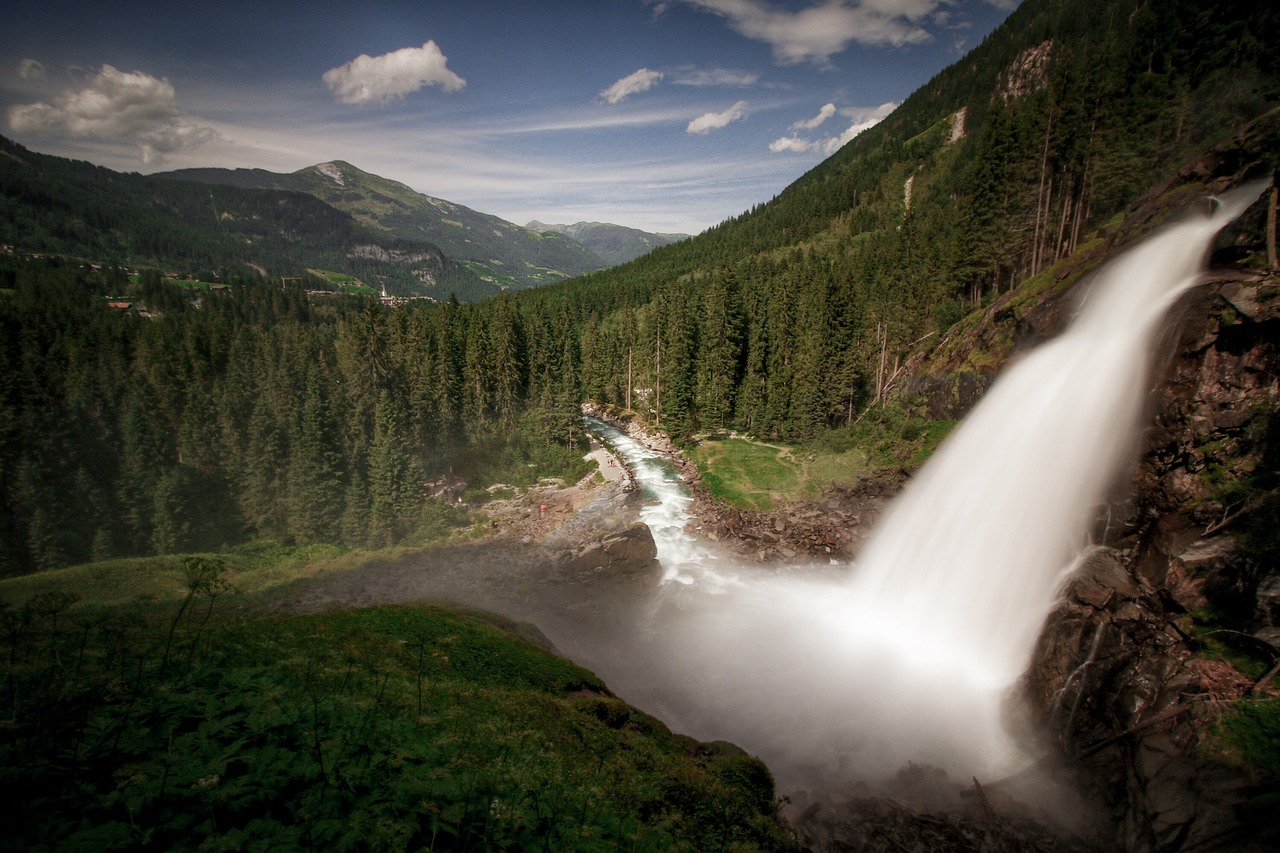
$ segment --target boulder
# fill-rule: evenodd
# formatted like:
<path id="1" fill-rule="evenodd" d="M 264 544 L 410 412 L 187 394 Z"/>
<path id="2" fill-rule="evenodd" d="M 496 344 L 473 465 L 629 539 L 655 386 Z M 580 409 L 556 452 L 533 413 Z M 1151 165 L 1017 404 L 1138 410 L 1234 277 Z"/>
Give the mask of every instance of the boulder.
<path id="1" fill-rule="evenodd" d="M 605 534 L 600 538 L 563 554 L 558 563 L 558 574 L 565 579 L 582 579 L 604 575 L 622 576 L 637 576 L 655 572 L 658 568 L 656 545 L 649 527 L 641 522 L 636 522 L 622 530 Z"/>

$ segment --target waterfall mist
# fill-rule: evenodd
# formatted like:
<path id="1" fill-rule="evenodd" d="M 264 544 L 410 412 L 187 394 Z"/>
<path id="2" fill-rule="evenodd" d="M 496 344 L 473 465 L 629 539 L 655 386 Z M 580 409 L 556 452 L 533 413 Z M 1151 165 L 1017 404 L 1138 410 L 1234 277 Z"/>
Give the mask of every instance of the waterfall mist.
<path id="1" fill-rule="evenodd" d="M 1196 282 L 1218 229 L 1242 213 L 1263 190 L 1259 183 L 1220 198 L 1211 217 L 1192 217 L 1146 240 L 1102 269 L 1071 329 L 1013 364 L 889 508 L 854 566 L 796 566 L 774 571 L 736 566 L 684 531 L 681 497 L 648 511 L 666 576 L 660 593 L 624 639 L 585 650 L 585 658 L 619 694 L 698 739 L 729 739 L 766 760 L 785 791 L 792 787 L 834 787 L 890 775 L 908 762 L 941 766 L 955 779 L 992 779 L 1021 768 L 1028 759 L 1002 723 L 1006 693 L 1026 665 L 1040 627 L 1072 562 L 1086 546 L 1091 518 L 1136 455 L 1149 388 L 1152 341 L 1173 301 Z M 642 477 L 647 451 L 617 433 L 606 437 Z"/>

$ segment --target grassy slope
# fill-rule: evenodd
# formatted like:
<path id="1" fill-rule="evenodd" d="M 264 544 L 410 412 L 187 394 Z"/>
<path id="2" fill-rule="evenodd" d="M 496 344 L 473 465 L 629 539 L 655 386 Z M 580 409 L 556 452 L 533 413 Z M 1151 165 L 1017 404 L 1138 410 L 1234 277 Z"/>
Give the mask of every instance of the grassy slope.
<path id="1" fill-rule="evenodd" d="M 786 502 L 815 497 L 825 488 L 836 482 L 851 482 L 869 470 L 865 454 L 857 449 L 841 452 L 808 452 L 773 444 L 763 444 L 741 437 L 718 440 L 705 440 L 688 451 L 688 456 L 697 464 L 707 489 L 727 506 L 765 511 Z"/>
<path id="2" fill-rule="evenodd" d="M 884 405 L 873 410 L 859 423 L 824 434 L 813 445 L 797 446 L 763 443 L 739 435 L 726 439 L 705 439 L 685 452 L 698 467 L 708 491 L 724 504 L 741 509 L 770 510 L 787 503 L 816 498 L 835 484 L 850 484 L 882 467 L 916 467 L 928 458 L 957 422 L 948 420 L 930 420 L 910 413 L 897 405 Z"/>
<path id="3" fill-rule="evenodd" d="M 193 557 L 157 573 L 183 597 L 162 604 L 103 607 L 50 591 L 18 603 L 13 582 L 0 583 L 5 664 L 4 701 L 10 720 L 0 728 L 0 783 L 6 798 L 29 806 L 0 830 L 0 849 L 117 849 L 145 844 L 162 849 L 301 847 L 336 849 L 793 849 L 792 841 L 775 820 L 772 781 L 764 765 L 727 745 L 695 744 L 619 700 L 595 677 L 476 616 L 432 607 L 377 607 L 316 616 L 226 617 L 217 560 Z"/>

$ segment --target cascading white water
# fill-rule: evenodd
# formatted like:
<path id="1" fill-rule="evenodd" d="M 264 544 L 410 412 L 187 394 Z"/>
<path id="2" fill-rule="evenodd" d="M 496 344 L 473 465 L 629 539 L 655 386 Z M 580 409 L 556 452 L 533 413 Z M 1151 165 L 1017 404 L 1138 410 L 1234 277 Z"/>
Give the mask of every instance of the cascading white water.
<path id="1" fill-rule="evenodd" d="M 1104 269 L 1068 332 L 1031 353 L 1005 373 L 911 483 L 877 527 L 862 554 L 850 590 L 857 616 L 910 636 L 918 648 L 939 650 L 979 679 L 1006 684 L 1025 667 L 1029 650 L 1066 570 L 1085 545 L 1090 519 L 1135 452 L 1147 397 L 1153 336 L 1173 302 L 1197 281 L 1214 236 L 1257 198 L 1263 187 L 1255 183 L 1215 201 L 1213 215 L 1191 218 L 1158 234 L 1119 257 Z"/>
<path id="2" fill-rule="evenodd" d="M 724 563 L 708 544 L 688 530 L 690 516 L 687 511 L 694 500 L 688 487 L 667 457 L 646 447 L 617 428 L 595 418 L 583 417 L 585 427 L 615 450 L 651 500 L 640 510 L 640 518 L 649 527 L 663 571 L 662 582 L 687 586 L 696 584 L 705 591 L 716 591 L 722 586 L 736 584 L 733 574 L 720 571 Z"/>
<path id="3" fill-rule="evenodd" d="M 1032 645 L 1062 579 L 1086 543 L 1090 518 L 1135 452 L 1146 400 L 1152 338 L 1173 301 L 1194 283 L 1217 230 L 1242 213 L 1263 190 L 1259 183 L 1226 194 L 1211 217 L 1192 218 L 1151 238 L 1103 269 L 1069 332 L 1015 363 L 911 482 L 876 529 L 853 570 L 798 568 L 769 574 L 681 569 L 679 553 L 659 552 L 668 576 L 692 584 L 652 614 L 639 653 L 647 663 L 600 673 L 621 692 L 644 696 L 669 723 L 700 738 L 731 739 L 764 758 L 786 784 L 827 785 L 888 774 L 910 761 L 937 764 L 962 777 L 1002 775 L 1024 760 L 1001 725 L 1004 692 L 1027 664 Z"/>

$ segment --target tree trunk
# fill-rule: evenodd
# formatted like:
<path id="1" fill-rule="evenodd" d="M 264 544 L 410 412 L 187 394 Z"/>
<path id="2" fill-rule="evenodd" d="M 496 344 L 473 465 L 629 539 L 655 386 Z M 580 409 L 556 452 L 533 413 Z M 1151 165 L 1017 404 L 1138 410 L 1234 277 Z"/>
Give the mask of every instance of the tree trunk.
<path id="1" fill-rule="evenodd" d="M 1266 242 L 1269 269 L 1273 271 L 1280 267 L 1277 258 L 1276 233 L 1277 223 L 1277 201 L 1278 191 L 1273 181 L 1269 196 Z"/>

